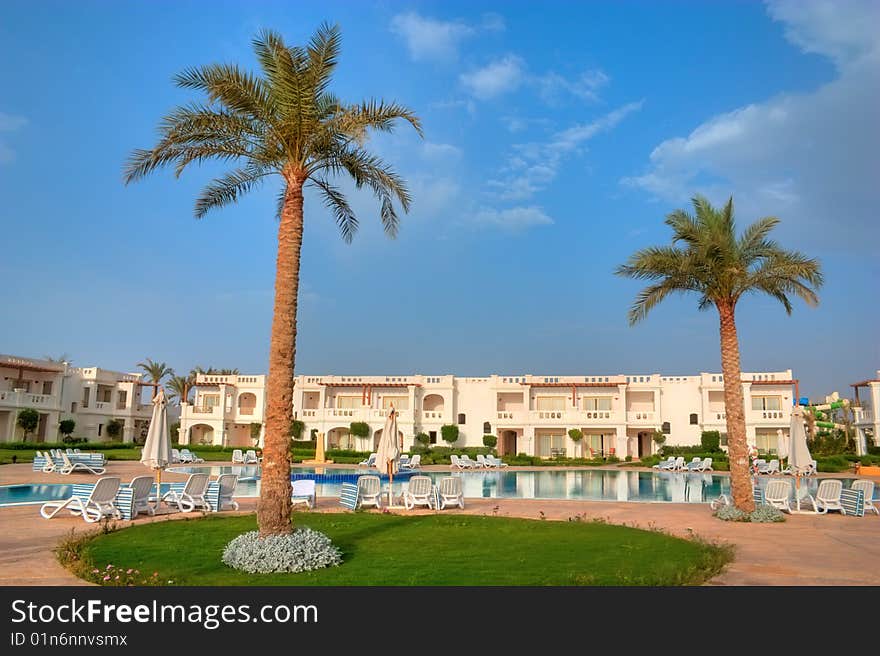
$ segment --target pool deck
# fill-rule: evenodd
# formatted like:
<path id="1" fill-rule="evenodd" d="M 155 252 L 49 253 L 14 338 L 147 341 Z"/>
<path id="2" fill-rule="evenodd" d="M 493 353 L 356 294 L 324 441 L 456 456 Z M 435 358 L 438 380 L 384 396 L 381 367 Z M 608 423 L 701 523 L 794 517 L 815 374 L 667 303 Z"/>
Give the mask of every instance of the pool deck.
<path id="1" fill-rule="evenodd" d="M 729 586 L 835 586 L 880 585 L 880 517 L 873 514 L 860 518 L 842 516 L 838 513 L 791 515 L 781 524 L 745 524 L 716 520 L 706 504 L 643 503 L 474 498 L 466 500 L 466 509 L 444 511 L 481 515 L 492 515 L 565 521 L 576 516 L 664 532 L 681 537 L 696 536 L 709 542 L 732 544 L 735 549 L 735 560 L 708 585 Z M 59 540 L 73 529 L 80 531 L 94 529 L 80 518 L 67 515 L 44 521 L 39 515 L 37 505 L 0 508 L 0 585 L 90 585 L 70 574 L 57 562 L 52 551 Z M 67 483 L 93 481 L 97 478 L 83 473 L 66 476 L 32 471 L 30 463 L 0 466 L 0 484 L 33 483 Z M 135 461 L 109 461 L 106 475 L 119 475 L 124 481 L 145 473 L 144 467 Z M 118 522 L 123 526 L 192 516 L 184 513 L 164 513 L 152 518 L 142 515 L 132 522 Z M 321 497 L 314 512 L 343 512 L 336 498 Z M 241 513 L 254 512 L 257 499 L 241 499 Z M 187 475 L 165 472 L 162 481 L 183 481 Z M 852 478 L 852 473 L 823 475 L 832 478 Z M 429 466 L 425 471 L 449 471 L 449 467 Z M 406 514 L 422 514 L 430 510 L 399 511 Z M 229 465 L 229 462 L 208 462 L 203 465 Z"/>

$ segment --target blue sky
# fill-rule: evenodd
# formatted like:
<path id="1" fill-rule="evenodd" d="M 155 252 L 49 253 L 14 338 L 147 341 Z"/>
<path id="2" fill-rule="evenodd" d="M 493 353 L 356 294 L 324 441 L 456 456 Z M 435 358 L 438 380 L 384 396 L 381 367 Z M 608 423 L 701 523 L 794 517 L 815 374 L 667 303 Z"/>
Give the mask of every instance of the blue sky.
<path id="1" fill-rule="evenodd" d="M 805 393 L 816 397 L 871 376 L 880 365 L 878 292 L 880 235 L 877 225 L 880 92 L 880 5 L 870 2 L 404 2 L 76 2 L 12 2 L 0 3 L 0 233 L 5 244 L 0 262 L 3 305 L 0 352 L 34 356 L 70 353 L 75 364 L 130 370 L 145 356 L 165 361 L 182 372 L 196 365 L 266 371 L 275 259 L 274 186 L 266 186 L 235 206 L 198 221 L 191 214 L 196 193 L 220 168 L 191 169 L 178 180 L 166 172 L 126 188 L 121 181 L 122 164 L 132 148 L 152 146 L 160 116 L 195 96 L 174 88 L 170 78 L 186 67 L 220 61 L 254 67 L 249 41 L 264 26 L 280 31 L 291 43 L 303 43 L 323 20 L 340 24 L 344 46 L 333 89 L 349 102 L 372 96 L 400 101 L 420 114 L 426 137 L 405 129 L 371 144 L 407 178 L 416 199 L 396 241 L 384 238 L 371 197 L 351 191 L 362 226 L 352 245 L 345 245 L 318 199 L 307 195 L 297 358 L 297 373 L 546 374 L 691 373 L 720 370 L 716 313 L 697 311 L 695 298 L 673 298 L 632 329 L 625 314 L 640 286 L 611 274 L 634 250 L 670 239 L 663 218 L 698 192 L 719 203 L 733 194 L 741 227 L 766 214 L 780 216 L 779 241 L 821 259 L 827 280 L 817 309 L 798 304 L 791 318 L 771 299 L 747 297 L 738 309 L 743 370 L 793 369 Z"/>

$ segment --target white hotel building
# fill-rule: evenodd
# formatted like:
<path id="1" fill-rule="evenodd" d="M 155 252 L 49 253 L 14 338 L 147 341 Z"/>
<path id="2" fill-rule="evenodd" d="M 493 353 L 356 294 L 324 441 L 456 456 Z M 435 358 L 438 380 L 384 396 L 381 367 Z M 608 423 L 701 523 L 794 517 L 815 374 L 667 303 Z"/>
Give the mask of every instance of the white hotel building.
<path id="1" fill-rule="evenodd" d="M 655 448 L 651 435 L 655 429 L 667 434 L 667 445 L 696 445 L 703 430 L 727 431 L 721 374 L 703 373 L 695 376 L 631 375 L 549 376 L 524 375 L 475 377 L 437 376 L 296 376 L 293 407 L 294 416 L 306 424 L 305 437 L 314 430 L 325 435 L 328 448 L 352 448 L 365 451 L 375 450 L 390 406 L 398 410 L 398 428 L 405 448 L 411 448 L 416 434 L 426 432 L 433 443 L 444 445 L 440 433 L 444 424 L 456 424 L 461 432 L 455 446 L 482 446 L 483 434 L 497 435 L 497 450 L 501 455 L 522 453 L 546 457 L 559 453 L 578 457 L 582 451 L 637 457 L 650 454 Z M 263 422 L 265 403 L 265 376 L 199 376 L 194 404 L 181 406 L 181 442 L 252 446 L 249 424 Z M 791 408 L 797 396 L 797 382 L 790 371 L 742 374 L 748 441 L 763 451 L 776 449 L 777 430 L 788 432 Z M 366 422 L 370 427 L 370 438 L 355 438 L 348 435 L 351 422 Z M 572 442 L 566 432 L 575 427 L 585 434 L 581 446 Z"/>
<path id="2" fill-rule="evenodd" d="M 123 424 L 122 434 L 118 439 L 127 442 L 143 441 L 152 415 L 151 394 L 152 387 L 142 380 L 143 374 L 112 371 L 95 367 L 72 367 L 67 363 L 0 354 L 0 443 L 23 440 L 23 430 L 17 426 L 18 413 L 24 409 L 35 409 L 39 414 L 39 425 L 28 441 L 45 442 L 60 442 L 59 421 L 72 418 L 76 423 L 73 437 L 83 437 L 93 442 L 111 441 L 105 429 L 108 422 L 115 419 Z M 169 408 L 172 414 L 168 421 L 173 421 L 174 408 Z"/>

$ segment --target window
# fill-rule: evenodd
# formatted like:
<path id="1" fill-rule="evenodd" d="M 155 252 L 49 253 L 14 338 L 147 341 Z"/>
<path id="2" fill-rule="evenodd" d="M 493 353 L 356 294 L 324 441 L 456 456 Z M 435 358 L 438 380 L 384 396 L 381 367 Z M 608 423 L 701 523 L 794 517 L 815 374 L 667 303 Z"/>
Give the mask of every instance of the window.
<path id="1" fill-rule="evenodd" d="M 539 457 L 549 457 L 565 453 L 565 434 L 561 434 L 543 435 L 539 436 Z"/>
<path id="2" fill-rule="evenodd" d="M 71 408 L 70 412 L 72 413 L 76 413 L 77 408 L 77 404 L 76 402 L 72 402 L 71 404 Z"/>
<path id="3" fill-rule="evenodd" d="M 98 427 L 98 431 L 97 433 L 99 437 L 103 434 L 102 433 L 103 424 L 99 424 Z"/>
<path id="4" fill-rule="evenodd" d="M 775 431 L 771 430 L 759 430 L 756 431 L 756 444 L 759 454 L 773 454 L 777 453 L 778 441 L 778 437 Z"/>
<path id="5" fill-rule="evenodd" d="M 564 411 L 567 397 L 561 396 L 555 396 L 553 397 L 538 397 L 536 400 L 536 408 L 540 411 Z"/>
<path id="6" fill-rule="evenodd" d="M 432 444 L 436 444 L 437 442 L 437 431 L 429 431 L 429 443 Z"/>
<path id="7" fill-rule="evenodd" d="M 355 396 L 341 396 L 336 398 L 336 409 L 353 409 L 361 407 L 361 397 Z"/>
<path id="8" fill-rule="evenodd" d="M 89 408 L 90 389 L 88 386 L 83 389 L 82 408 Z"/>
<path id="9" fill-rule="evenodd" d="M 213 408 L 219 405 L 219 394 L 207 394 L 202 397 L 203 401 L 203 408 Z"/>
<path id="10" fill-rule="evenodd" d="M 51 395 L 52 393 L 52 381 L 44 381 L 42 387 L 42 394 L 45 395 Z"/>
<path id="11" fill-rule="evenodd" d="M 728 446 L 728 438 L 726 433 L 721 433 L 720 436 L 720 446 Z"/>
<path id="12" fill-rule="evenodd" d="M 777 411 L 781 410 L 781 396 L 752 396 L 752 410 L 757 411 L 766 411 L 770 410 Z"/>
<path id="13" fill-rule="evenodd" d="M 463 413 L 459 413 L 457 417 L 457 423 L 461 425 L 466 423 L 466 415 Z"/>
<path id="14" fill-rule="evenodd" d="M 689 417 L 689 421 L 690 425 L 697 425 L 698 423 L 698 414 L 696 413 L 691 413 Z"/>
<path id="15" fill-rule="evenodd" d="M 127 391 L 123 390 L 118 392 L 118 408 L 121 409 L 126 407 L 127 401 Z"/>
<path id="16" fill-rule="evenodd" d="M 670 434 L 671 430 L 670 422 L 663 422 L 661 428 L 661 432 L 665 434 Z"/>
<path id="17" fill-rule="evenodd" d="M 612 401 L 611 397 L 584 397 L 584 410 L 589 411 L 610 411 L 612 408 Z"/>
<path id="18" fill-rule="evenodd" d="M 393 403 L 395 410 L 404 410 L 408 409 L 408 403 L 409 399 L 408 396 L 383 396 L 383 403 L 382 407 L 385 409 L 389 409 Z"/>
<path id="19" fill-rule="evenodd" d="M 489 422 L 484 422 L 483 427 L 483 433 L 486 434 L 490 434 L 491 432 L 491 426 Z"/>

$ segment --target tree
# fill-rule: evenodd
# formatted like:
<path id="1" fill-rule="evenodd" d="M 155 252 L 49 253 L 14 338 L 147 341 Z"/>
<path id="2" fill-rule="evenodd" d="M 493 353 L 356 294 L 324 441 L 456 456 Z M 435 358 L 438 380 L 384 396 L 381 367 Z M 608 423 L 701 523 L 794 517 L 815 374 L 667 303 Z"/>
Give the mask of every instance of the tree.
<path id="1" fill-rule="evenodd" d="M 299 420 L 294 419 L 290 423 L 288 434 L 291 439 L 297 440 L 301 439 L 305 427 L 305 423 Z"/>
<path id="2" fill-rule="evenodd" d="M 256 422 L 251 422 L 250 425 L 250 436 L 253 441 L 255 448 L 258 444 L 262 429 L 262 423 Z"/>
<path id="3" fill-rule="evenodd" d="M 301 247 L 303 235 L 303 187 L 307 184 L 315 188 L 334 217 L 344 241 L 351 242 L 359 222 L 335 178 L 350 177 L 356 188 L 368 187 L 380 202 L 379 216 L 388 237 L 396 237 L 399 221 L 394 199 L 408 212 L 411 199 L 404 182 L 392 168 L 365 148 L 370 131 L 392 132 L 398 119 L 408 122 L 422 135 L 417 115 L 397 103 L 371 99 L 355 104 L 344 103 L 328 90 L 340 49 L 339 27 L 322 24 L 306 47 L 287 46 L 278 33 L 263 30 L 252 42 L 262 74 L 248 73 L 236 65 L 216 64 L 188 69 L 175 78 L 177 86 L 206 93 L 207 103 L 178 107 L 162 121 L 160 140 L 152 150 L 135 150 L 126 166 L 125 179 L 128 184 L 162 167 L 174 165 L 178 177 L 189 164 L 217 160 L 239 166 L 209 183 L 194 204 L 197 219 L 211 210 L 236 202 L 240 196 L 261 185 L 269 175 L 281 176 L 274 307 L 269 352 L 266 427 L 258 517 L 260 536 L 291 532 L 290 480 L 287 451 L 293 392 Z"/>
<path id="4" fill-rule="evenodd" d="M 615 272 L 619 275 L 652 282 L 639 295 L 629 311 L 629 323 L 633 325 L 644 319 L 649 311 L 671 294 L 692 292 L 699 295 L 699 309 L 704 310 L 714 306 L 719 313 L 721 354 L 732 491 L 735 507 L 748 512 L 754 509 L 745 430 L 745 415 L 735 314 L 736 305 L 746 294 L 765 293 L 780 302 L 788 314 L 792 312 L 791 295 L 799 297 L 811 306 L 819 303 L 816 291 L 823 283 L 819 262 L 798 252 L 784 250 L 768 236 L 780 219 L 773 217 L 760 218 L 737 237 L 732 196 L 723 208 L 716 209 L 701 195 L 693 198 L 694 216 L 678 209 L 667 216 L 666 223 L 673 231 L 672 246 L 650 247 L 636 252 Z"/>
<path id="5" fill-rule="evenodd" d="M 192 375 L 186 376 L 172 375 L 168 380 L 166 384 L 170 392 L 170 398 L 177 400 L 178 405 L 184 402 L 189 402 L 189 394 L 194 383 L 194 379 Z"/>
<path id="6" fill-rule="evenodd" d="M 430 442 L 430 434 L 423 432 L 419 432 L 421 433 L 416 434 L 414 439 L 423 447 L 427 447 Z"/>
<path id="7" fill-rule="evenodd" d="M 349 430 L 350 435 L 360 438 L 365 438 L 369 437 L 371 430 L 369 424 L 365 422 L 351 422 Z"/>
<path id="8" fill-rule="evenodd" d="M 72 419 L 64 419 L 59 422 L 58 430 L 62 435 L 62 442 L 67 442 L 70 440 L 70 436 L 75 429 L 75 421 Z"/>
<path id="9" fill-rule="evenodd" d="M 105 429 L 108 436 L 114 441 L 121 435 L 123 428 L 123 423 L 116 419 L 111 419 L 106 425 Z"/>
<path id="10" fill-rule="evenodd" d="M 39 415 L 38 410 L 27 408 L 20 411 L 17 418 L 16 423 L 24 432 L 24 436 L 23 441 L 27 442 L 29 433 L 33 432 L 37 427 L 39 423 Z"/>
<path id="11" fill-rule="evenodd" d="M 174 375 L 173 369 L 169 367 L 163 362 L 154 362 L 148 357 L 145 362 L 138 363 L 137 366 L 143 369 L 150 378 L 150 382 L 155 383 L 153 387 L 152 398 L 156 397 L 159 385 L 165 377 Z"/>
<path id="12" fill-rule="evenodd" d="M 568 434 L 571 440 L 576 444 L 580 443 L 583 438 L 583 432 L 579 429 L 573 428 L 568 431 Z M 583 455 L 583 449 L 582 451 L 582 457 Z"/>
<path id="13" fill-rule="evenodd" d="M 452 424 L 447 425 L 443 425 L 441 428 L 441 435 L 442 439 L 450 444 L 450 446 L 458 440 L 459 436 L 459 426 Z"/>
<path id="14" fill-rule="evenodd" d="M 491 434 L 487 434 L 482 437 L 483 445 L 491 449 L 495 447 L 497 443 L 497 437 Z"/>

